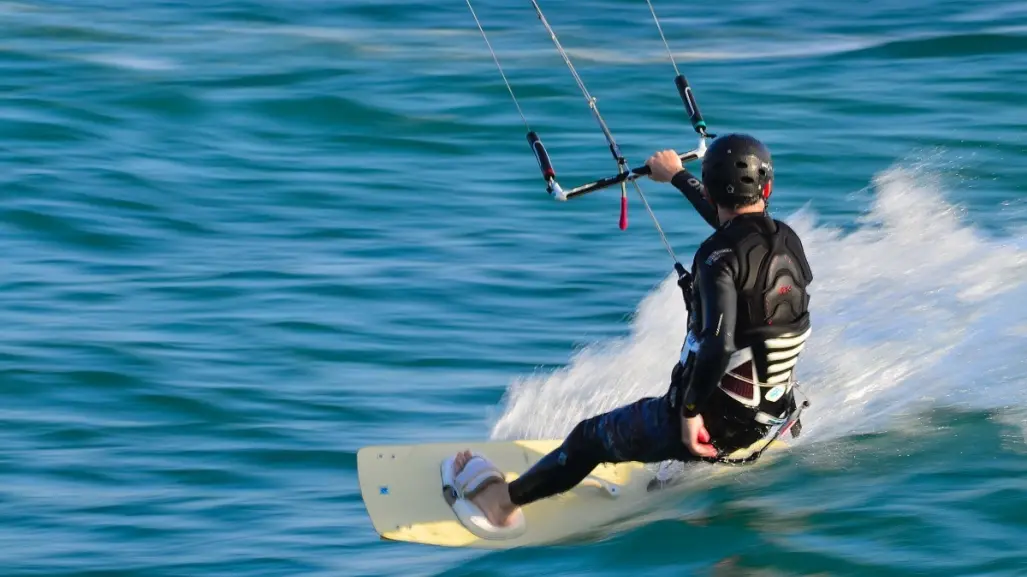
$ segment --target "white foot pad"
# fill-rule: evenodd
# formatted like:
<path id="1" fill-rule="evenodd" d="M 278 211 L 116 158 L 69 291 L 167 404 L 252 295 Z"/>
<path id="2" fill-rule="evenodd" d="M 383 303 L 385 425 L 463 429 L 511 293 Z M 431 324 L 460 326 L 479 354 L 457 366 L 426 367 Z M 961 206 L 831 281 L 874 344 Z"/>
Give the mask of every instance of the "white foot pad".
<path id="1" fill-rule="evenodd" d="M 502 473 L 484 457 L 475 454 L 458 476 L 453 474 L 455 457 L 448 458 L 443 461 L 440 468 L 443 494 L 463 526 L 479 538 L 495 540 L 510 539 L 522 535 L 527 528 L 522 510 L 518 510 L 511 516 L 509 526 L 496 526 L 489 522 L 486 515 L 470 500 L 464 497 L 466 493 L 471 493 L 489 479 L 504 479 Z"/>

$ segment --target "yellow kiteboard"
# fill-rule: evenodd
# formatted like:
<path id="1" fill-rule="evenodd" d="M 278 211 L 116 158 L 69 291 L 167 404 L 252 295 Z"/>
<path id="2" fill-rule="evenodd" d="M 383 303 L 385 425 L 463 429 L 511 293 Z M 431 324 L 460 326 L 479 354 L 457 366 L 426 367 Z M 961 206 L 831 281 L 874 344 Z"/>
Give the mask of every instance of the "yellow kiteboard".
<path id="1" fill-rule="evenodd" d="M 448 458 L 465 449 L 483 455 L 504 473 L 509 482 L 563 442 L 558 440 L 503 441 L 380 446 L 365 447 L 358 452 L 358 475 L 362 497 L 374 528 L 383 539 L 441 546 L 501 549 L 557 543 L 601 529 L 605 525 L 636 516 L 657 503 L 653 490 L 657 485 L 657 467 L 635 462 L 600 465 L 580 484 L 568 492 L 535 502 L 523 508 L 524 529 L 520 534 L 500 539 L 480 537 L 470 531 L 459 519 L 443 491 L 440 466 Z M 774 441 L 772 450 L 786 445 L 780 441 Z"/>

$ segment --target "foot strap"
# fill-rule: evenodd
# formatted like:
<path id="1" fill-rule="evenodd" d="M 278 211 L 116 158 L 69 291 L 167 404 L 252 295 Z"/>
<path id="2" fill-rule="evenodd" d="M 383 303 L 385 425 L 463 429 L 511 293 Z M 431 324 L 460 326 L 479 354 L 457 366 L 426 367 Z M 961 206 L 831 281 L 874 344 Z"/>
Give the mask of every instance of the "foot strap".
<path id="1" fill-rule="evenodd" d="M 516 511 L 509 519 L 509 524 L 505 526 L 496 526 L 492 524 L 482 510 L 470 500 L 491 484 L 504 481 L 505 477 L 501 471 L 483 456 L 474 455 L 458 475 L 454 473 L 454 457 L 446 458 L 441 465 L 441 472 L 443 495 L 463 526 L 473 534 L 483 539 L 498 540 L 516 538 L 526 531 L 525 519 L 521 510 Z"/>

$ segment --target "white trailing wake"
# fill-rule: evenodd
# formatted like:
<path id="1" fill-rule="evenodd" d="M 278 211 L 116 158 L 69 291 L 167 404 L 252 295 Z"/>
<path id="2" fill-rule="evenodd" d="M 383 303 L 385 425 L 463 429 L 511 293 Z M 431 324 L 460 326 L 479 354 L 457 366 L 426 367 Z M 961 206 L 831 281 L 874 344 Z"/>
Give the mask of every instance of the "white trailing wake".
<path id="1" fill-rule="evenodd" d="M 1027 237 L 1023 231 L 1001 238 L 961 221 L 959 209 L 945 202 L 937 180 L 924 168 L 897 167 L 878 176 L 871 210 L 854 233 L 816 225 L 813 213 L 804 211 L 785 219 L 801 234 L 816 278 L 811 288 L 814 331 L 796 368 L 800 385 L 813 404 L 804 416 L 803 442 L 818 441 L 866 431 L 916 426 L 908 421 L 921 409 L 939 407 L 998 409 L 1027 407 Z M 681 296 L 672 277 L 640 302 L 629 338 L 589 346 L 575 355 L 566 367 L 550 374 L 530 376 L 511 385 L 490 436 L 495 439 L 563 437 L 579 420 L 639 398 L 665 393 L 671 368 L 678 358 L 687 320 Z"/>

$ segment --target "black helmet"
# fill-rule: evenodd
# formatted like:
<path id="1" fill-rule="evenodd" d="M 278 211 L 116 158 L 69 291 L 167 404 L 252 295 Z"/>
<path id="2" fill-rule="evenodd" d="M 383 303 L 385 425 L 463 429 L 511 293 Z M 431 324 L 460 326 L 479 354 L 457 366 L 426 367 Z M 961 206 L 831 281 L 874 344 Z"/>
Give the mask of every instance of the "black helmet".
<path id="1" fill-rule="evenodd" d="M 772 159 L 769 150 L 759 141 L 751 136 L 743 134 L 728 134 L 715 139 L 705 153 L 702 163 L 702 181 L 709 199 L 716 204 L 732 208 L 751 204 L 761 199 L 768 200 L 772 191 L 773 175 Z"/>

